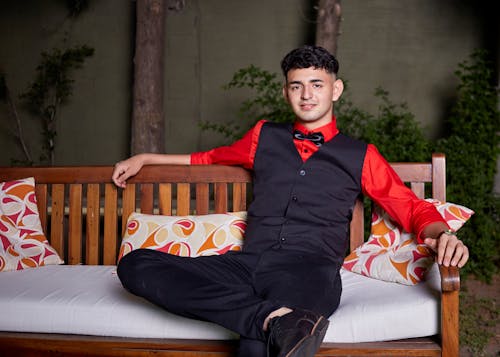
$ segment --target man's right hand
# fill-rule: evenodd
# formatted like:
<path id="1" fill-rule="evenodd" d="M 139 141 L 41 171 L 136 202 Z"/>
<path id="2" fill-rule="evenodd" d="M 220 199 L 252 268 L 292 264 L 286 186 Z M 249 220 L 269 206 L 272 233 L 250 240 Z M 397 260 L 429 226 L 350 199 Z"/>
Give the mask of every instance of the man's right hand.
<path id="1" fill-rule="evenodd" d="M 144 164 L 143 159 L 142 161 L 141 155 L 135 155 L 126 160 L 116 163 L 114 169 L 112 176 L 112 179 L 116 186 L 123 188 L 127 187 L 126 186 L 126 180 L 131 177 L 137 174 L 140 170 Z"/>

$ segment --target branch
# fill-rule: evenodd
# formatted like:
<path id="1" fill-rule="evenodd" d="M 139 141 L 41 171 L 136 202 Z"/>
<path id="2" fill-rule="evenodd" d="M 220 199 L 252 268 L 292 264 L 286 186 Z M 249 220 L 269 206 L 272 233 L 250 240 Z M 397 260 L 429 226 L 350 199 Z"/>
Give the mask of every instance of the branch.
<path id="1" fill-rule="evenodd" d="M 5 97 L 7 103 L 13 117 L 16 123 L 17 135 L 14 134 L 18 140 L 21 147 L 24 155 L 26 159 L 29 163 L 33 163 L 33 161 L 30 154 L 24 139 L 24 136 L 21 121 L 17 111 L 17 109 L 13 101 L 6 83 L 4 83 Z"/>

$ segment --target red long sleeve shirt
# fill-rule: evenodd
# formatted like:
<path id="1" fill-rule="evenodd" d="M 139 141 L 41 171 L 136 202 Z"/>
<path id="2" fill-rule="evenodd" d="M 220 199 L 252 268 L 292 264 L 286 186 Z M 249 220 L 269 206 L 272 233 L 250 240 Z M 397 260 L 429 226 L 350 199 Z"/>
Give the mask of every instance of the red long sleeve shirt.
<path id="1" fill-rule="evenodd" d="M 407 231 L 416 233 L 418 242 L 422 242 L 424 238 L 422 232 L 425 226 L 433 222 L 445 222 L 439 213 L 432 204 L 420 199 L 408 188 L 378 151 L 374 145 L 369 144 L 367 150 L 362 170 L 361 182 L 363 193 L 368 196 L 387 212 L 397 222 Z M 246 133 L 243 138 L 228 146 L 223 146 L 204 152 L 191 153 L 191 164 L 215 164 L 238 165 L 252 170 L 261 129 L 266 120 L 261 120 Z M 294 139 L 295 146 L 304 162 L 319 149 L 313 142 L 306 140 L 300 140 Z M 335 116 L 330 123 L 313 131 L 323 133 L 325 142 L 329 141 L 339 132 L 336 126 Z M 296 121 L 294 128 L 306 134 L 311 132 Z"/>

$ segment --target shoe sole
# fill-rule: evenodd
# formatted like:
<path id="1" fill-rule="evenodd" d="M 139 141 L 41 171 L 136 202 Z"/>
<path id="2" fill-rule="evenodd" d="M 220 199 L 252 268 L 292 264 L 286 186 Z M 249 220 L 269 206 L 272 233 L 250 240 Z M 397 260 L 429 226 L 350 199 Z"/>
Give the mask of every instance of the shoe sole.
<path id="1" fill-rule="evenodd" d="M 323 340 L 327 330 L 329 323 L 329 321 L 323 317 L 320 317 L 313 328 L 310 335 L 305 337 L 296 344 L 284 357 L 313 357 L 319 348 Z"/>

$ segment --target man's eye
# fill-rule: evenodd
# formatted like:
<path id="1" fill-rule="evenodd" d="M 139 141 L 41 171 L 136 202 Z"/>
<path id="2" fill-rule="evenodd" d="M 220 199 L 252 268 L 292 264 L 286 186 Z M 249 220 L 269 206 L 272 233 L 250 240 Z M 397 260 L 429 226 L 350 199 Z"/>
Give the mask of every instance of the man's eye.
<path id="1" fill-rule="evenodd" d="M 320 84 L 313 84 L 313 88 L 321 88 L 324 87 Z"/>
<path id="2" fill-rule="evenodd" d="M 292 86 L 289 88 L 294 91 L 300 89 L 300 86 L 296 85 Z"/>

